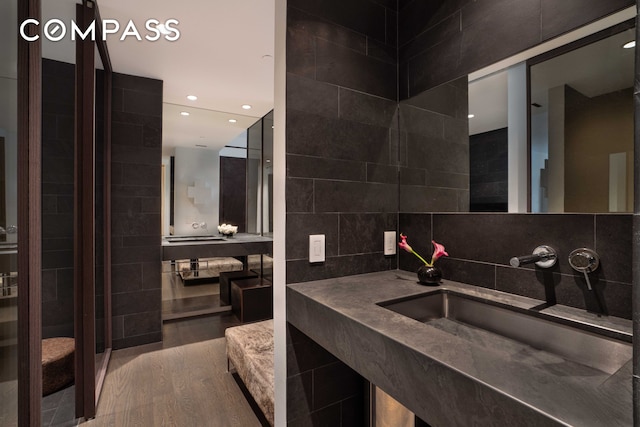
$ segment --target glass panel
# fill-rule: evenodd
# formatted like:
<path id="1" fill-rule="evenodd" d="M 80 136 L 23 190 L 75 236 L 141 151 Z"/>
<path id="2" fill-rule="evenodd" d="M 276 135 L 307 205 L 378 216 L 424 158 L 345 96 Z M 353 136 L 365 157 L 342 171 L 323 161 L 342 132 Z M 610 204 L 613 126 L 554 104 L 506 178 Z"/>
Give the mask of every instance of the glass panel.
<path id="1" fill-rule="evenodd" d="M 95 117 L 95 310 L 96 376 L 103 363 L 106 347 L 106 339 L 104 300 L 105 291 L 104 274 L 104 168 L 104 131 L 105 127 L 104 114 L 104 108 L 105 98 L 104 93 L 105 75 L 100 57 L 96 48 L 95 95 L 95 107 L 94 111 Z"/>
<path id="2" fill-rule="evenodd" d="M 74 338 L 74 329 L 74 171 L 75 43 L 54 43 L 43 37 L 42 42 L 42 253 L 42 338 Z M 70 423 L 75 417 L 75 387 L 70 385 L 60 390 L 46 389 L 42 401 L 42 420 L 50 420 L 54 424 Z M 69 22 L 75 18 L 75 4 L 70 3 L 61 8 L 60 2 L 44 1 L 42 5 L 42 23 L 54 18 Z"/>
<path id="3" fill-rule="evenodd" d="M 261 171 L 263 131 L 262 120 L 259 120 L 248 129 L 247 144 L 247 233 L 261 234 L 261 206 L 260 202 L 261 198 L 261 180 L 262 176 Z"/>
<path id="4" fill-rule="evenodd" d="M 18 298 L 17 285 L 18 281 L 17 260 L 17 134 L 17 0 L 0 1 L 0 217 L 0 426 L 17 426 L 17 374 L 18 370 L 17 357 L 17 304 Z"/>
<path id="5" fill-rule="evenodd" d="M 263 160 L 262 171 L 262 214 L 263 218 L 262 223 L 262 235 L 272 236 L 273 228 L 273 170 L 272 166 L 273 150 L 273 110 L 263 118 L 263 137 L 262 156 Z"/>

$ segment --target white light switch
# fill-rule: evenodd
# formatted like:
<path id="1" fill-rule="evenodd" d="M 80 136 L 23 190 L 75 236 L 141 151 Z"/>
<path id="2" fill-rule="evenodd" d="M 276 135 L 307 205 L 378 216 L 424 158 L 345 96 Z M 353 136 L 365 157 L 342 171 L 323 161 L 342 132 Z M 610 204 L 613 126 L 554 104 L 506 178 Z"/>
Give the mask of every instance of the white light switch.
<path id="1" fill-rule="evenodd" d="M 396 239 L 396 232 L 394 231 L 385 231 L 384 234 L 384 255 L 395 255 L 396 253 L 396 246 L 397 248 Z"/>
<path id="2" fill-rule="evenodd" d="M 309 235 L 309 263 L 325 262 L 325 235 Z"/>

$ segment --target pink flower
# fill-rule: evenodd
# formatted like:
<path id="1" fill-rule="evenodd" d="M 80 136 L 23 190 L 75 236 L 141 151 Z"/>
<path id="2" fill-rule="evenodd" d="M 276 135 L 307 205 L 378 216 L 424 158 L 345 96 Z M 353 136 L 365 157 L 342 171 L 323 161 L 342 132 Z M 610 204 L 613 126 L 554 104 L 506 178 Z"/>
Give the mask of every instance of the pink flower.
<path id="1" fill-rule="evenodd" d="M 433 267 L 434 263 L 442 256 L 448 256 L 444 246 L 432 240 L 434 246 L 434 250 L 432 255 L 431 262 L 429 263 L 413 250 L 411 246 L 407 242 L 407 236 L 401 233 L 400 235 L 401 241 L 398 243 L 399 247 L 408 252 L 413 254 L 421 260 L 425 265 L 429 267 Z"/>
<path id="2" fill-rule="evenodd" d="M 444 246 L 432 240 L 432 242 L 434 246 L 434 250 L 431 261 L 431 265 L 433 265 L 437 259 L 438 259 L 443 256 L 448 256 L 448 254 L 445 250 Z"/>
<path id="3" fill-rule="evenodd" d="M 407 236 L 401 233 L 400 236 L 402 241 L 398 243 L 400 248 L 401 248 L 408 252 L 413 254 L 421 260 L 424 264 L 428 266 L 432 266 L 432 264 L 427 263 L 423 258 L 412 249 L 410 245 L 406 242 Z"/>
<path id="4" fill-rule="evenodd" d="M 406 242 L 407 236 L 406 236 L 401 233 L 400 236 L 402 240 L 402 241 L 398 243 L 400 248 L 410 253 L 413 253 L 413 250 L 410 245 Z"/>

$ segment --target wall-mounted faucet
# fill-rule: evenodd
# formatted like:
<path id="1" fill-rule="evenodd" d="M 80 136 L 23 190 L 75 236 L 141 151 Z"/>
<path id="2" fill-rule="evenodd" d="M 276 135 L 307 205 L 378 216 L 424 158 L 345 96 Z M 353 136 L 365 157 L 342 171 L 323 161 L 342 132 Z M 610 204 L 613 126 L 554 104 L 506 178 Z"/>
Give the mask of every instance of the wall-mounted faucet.
<path id="1" fill-rule="evenodd" d="M 556 264 L 557 258 L 556 251 L 551 247 L 547 245 L 541 245 L 534 249 L 531 255 L 516 256 L 510 259 L 510 265 L 514 267 L 518 267 L 525 264 L 535 263 L 538 267 L 545 268 L 549 268 Z"/>
<path id="2" fill-rule="evenodd" d="M 592 288 L 588 274 L 596 270 L 599 266 L 600 261 L 599 256 L 595 251 L 587 248 L 580 248 L 571 252 L 569 256 L 569 263 L 573 269 L 584 274 L 588 289 L 592 291 Z"/>

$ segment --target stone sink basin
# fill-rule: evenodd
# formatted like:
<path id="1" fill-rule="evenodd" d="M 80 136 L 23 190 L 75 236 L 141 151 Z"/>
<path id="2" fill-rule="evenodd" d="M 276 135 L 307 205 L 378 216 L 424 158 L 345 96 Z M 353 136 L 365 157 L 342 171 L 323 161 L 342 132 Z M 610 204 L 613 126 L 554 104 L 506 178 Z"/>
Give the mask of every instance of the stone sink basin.
<path id="1" fill-rule="evenodd" d="M 504 345 L 521 345 L 558 356 L 568 361 L 592 368 L 611 375 L 616 372 L 632 358 L 632 350 L 631 337 L 618 337 L 608 336 L 593 332 L 588 325 L 548 315 L 541 310 L 524 309 L 447 290 L 439 290 L 377 303 L 379 306 L 461 337 L 478 337 L 478 331 L 498 335 L 505 340 Z"/>

